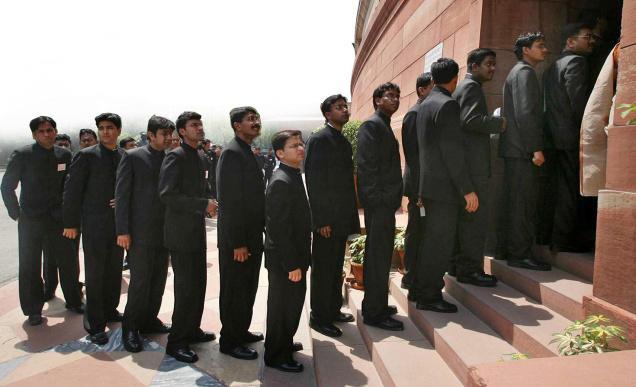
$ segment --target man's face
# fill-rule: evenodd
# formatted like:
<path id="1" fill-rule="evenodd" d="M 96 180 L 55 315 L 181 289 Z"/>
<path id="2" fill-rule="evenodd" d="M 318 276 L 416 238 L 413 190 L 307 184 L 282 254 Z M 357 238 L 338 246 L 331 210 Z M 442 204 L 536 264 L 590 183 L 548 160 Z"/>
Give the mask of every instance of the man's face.
<path id="1" fill-rule="evenodd" d="M 49 122 L 39 123 L 38 129 L 31 133 L 35 141 L 41 146 L 46 149 L 50 149 L 54 146 L 55 142 L 55 138 L 57 134 L 57 130 Z"/>
<path id="2" fill-rule="evenodd" d="M 281 150 L 277 150 L 276 153 L 280 161 L 285 163 L 293 167 L 299 167 L 304 159 L 305 155 L 304 143 L 302 141 L 300 136 L 293 136 L 287 140 L 283 149 Z"/>
<path id="3" fill-rule="evenodd" d="M 393 115 L 398 109 L 400 104 L 400 93 L 396 90 L 388 90 L 384 92 L 383 96 L 375 100 L 377 107 L 377 109 L 388 115 L 389 117 Z"/>
<path id="4" fill-rule="evenodd" d="M 531 48 L 524 47 L 523 50 L 524 54 L 532 61 L 536 63 L 544 61 L 549 51 L 548 50 L 545 44 L 545 40 L 537 40 L 532 43 Z"/>
<path id="5" fill-rule="evenodd" d="M 330 111 L 326 112 L 325 116 L 328 121 L 341 126 L 345 124 L 349 121 L 350 115 L 348 106 L 347 102 L 343 99 L 339 99 L 334 102 L 331 106 Z"/>
<path id="6" fill-rule="evenodd" d="M 591 29 L 587 28 L 582 28 L 576 36 L 568 38 L 567 43 L 567 49 L 572 52 L 579 55 L 590 55 L 593 51 L 595 47 L 596 41 L 595 35 Z"/>
<path id="7" fill-rule="evenodd" d="M 121 129 L 116 126 L 113 122 L 105 120 L 98 122 L 98 134 L 100 143 L 107 147 L 114 147 L 117 143 L 117 139 L 121 133 Z"/>
<path id="8" fill-rule="evenodd" d="M 214 151 L 216 156 L 219 157 L 220 157 L 222 150 L 223 149 L 219 146 L 217 146 Z"/>
<path id="9" fill-rule="evenodd" d="M 170 144 L 169 148 L 171 149 L 175 149 L 179 147 L 180 143 L 180 138 L 177 130 L 174 130 L 171 135 Z"/>
<path id="10" fill-rule="evenodd" d="M 203 144 L 203 149 L 207 152 L 209 151 L 211 147 L 211 143 L 209 142 Z"/>
<path id="11" fill-rule="evenodd" d="M 496 67 L 496 58 L 492 56 L 487 56 L 479 66 L 475 64 L 471 65 L 471 72 L 473 76 L 477 77 L 479 81 L 484 82 L 489 81 L 493 79 Z"/>
<path id="12" fill-rule="evenodd" d="M 97 144 L 97 141 L 93 135 L 86 133 L 80 137 L 80 149 L 83 149 L 90 146 Z"/>
<path id="13" fill-rule="evenodd" d="M 418 97 L 422 99 L 424 99 L 429 95 L 432 90 L 434 86 L 434 84 L 432 80 L 431 81 L 428 86 L 424 87 L 421 87 L 417 88 Z"/>
<path id="14" fill-rule="evenodd" d="M 151 147 L 156 150 L 162 151 L 170 148 L 172 140 L 172 135 L 173 131 L 168 129 L 158 129 L 156 134 L 149 131 L 147 132 L 147 136 L 149 140 Z"/>
<path id="15" fill-rule="evenodd" d="M 179 132 L 184 139 L 192 143 L 197 143 L 201 141 L 205 138 L 205 133 L 203 127 L 202 121 L 198 119 L 189 119 L 186 123 L 184 128 L 180 128 Z"/>
<path id="16" fill-rule="evenodd" d="M 237 134 L 241 134 L 245 138 L 252 140 L 256 138 L 260 135 L 261 129 L 260 115 L 250 112 L 238 123 L 234 123 L 234 128 Z"/>
<path id="17" fill-rule="evenodd" d="M 69 141 L 65 139 L 59 139 L 61 140 L 57 140 L 55 144 L 59 146 L 63 147 L 67 149 L 70 149 L 71 147 L 71 145 Z"/>
<path id="18" fill-rule="evenodd" d="M 126 143 L 125 144 L 124 149 L 127 150 L 133 149 L 137 147 L 137 145 L 135 141 L 130 141 Z"/>

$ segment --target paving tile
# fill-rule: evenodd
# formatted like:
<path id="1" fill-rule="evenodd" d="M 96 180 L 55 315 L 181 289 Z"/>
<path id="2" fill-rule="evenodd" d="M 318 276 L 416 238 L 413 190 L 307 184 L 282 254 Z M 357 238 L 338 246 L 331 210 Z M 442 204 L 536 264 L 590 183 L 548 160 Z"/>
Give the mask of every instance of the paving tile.
<path id="1" fill-rule="evenodd" d="M 364 344 L 350 346 L 340 346 L 332 344 L 325 346 L 314 346 L 314 356 L 315 370 L 319 384 L 325 386 L 382 386 L 382 383 L 378 375 Z"/>
<path id="2" fill-rule="evenodd" d="M 0 383 L 4 383 L 3 380 L 6 376 L 12 373 L 16 368 L 20 367 L 23 363 L 29 359 L 29 355 L 24 355 L 22 356 L 16 357 L 12 359 L 5 362 L 0 363 Z"/>
<path id="3" fill-rule="evenodd" d="M 119 351 L 117 352 L 108 352 L 107 355 L 115 361 L 120 366 L 137 379 L 141 383 L 144 385 L 149 385 L 153 380 L 165 356 L 164 351 L 144 351 L 137 353 L 130 353 L 126 351 L 123 352 Z"/>
<path id="4" fill-rule="evenodd" d="M 224 386 L 224 384 L 217 379 L 198 370 L 192 366 L 177 361 L 173 358 L 167 355 L 162 362 L 150 386 L 184 386 L 188 385 L 207 386 Z"/>
<path id="5" fill-rule="evenodd" d="M 5 383 L 14 383 L 24 379 L 28 379 L 39 374 L 45 373 L 59 367 L 64 367 L 78 360 L 85 358 L 90 355 L 78 351 L 68 353 L 48 352 L 33 354 L 5 378 L 2 382 Z"/>

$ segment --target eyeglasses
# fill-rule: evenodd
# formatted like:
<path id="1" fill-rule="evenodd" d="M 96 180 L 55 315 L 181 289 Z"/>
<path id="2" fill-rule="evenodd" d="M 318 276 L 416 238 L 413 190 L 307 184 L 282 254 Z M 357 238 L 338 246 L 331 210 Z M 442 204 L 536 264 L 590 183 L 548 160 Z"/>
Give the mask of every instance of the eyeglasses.
<path id="1" fill-rule="evenodd" d="M 597 35 L 590 33 L 588 34 L 582 35 L 578 35 L 575 37 L 589 40 L 596 40 L 598 36 L 599 35 Z"/>
<path id="2" fill-rule="evenodd" d="M 292 149 L 296 149 L 302 147 L 303 147 L 304 149 L 305 145 L 304 143 L 295 143 L 297 144 L 293 144 L 286 147 Z"/>
<path id="3" fill-rule="evenodd" d="M 397 95 L 392 94 L 389 94 L 385 95 L 381 98 L 384 98 L 388 100 L 399 100 L 400 96 L 399 94 Z"/>
<path id="4" fill-rule="evenodd" d="M 341 104 L 339 105 L 332 105 L 332 108 L 339 111 L 347 110 L 349 109 L 348 105 Z"/>

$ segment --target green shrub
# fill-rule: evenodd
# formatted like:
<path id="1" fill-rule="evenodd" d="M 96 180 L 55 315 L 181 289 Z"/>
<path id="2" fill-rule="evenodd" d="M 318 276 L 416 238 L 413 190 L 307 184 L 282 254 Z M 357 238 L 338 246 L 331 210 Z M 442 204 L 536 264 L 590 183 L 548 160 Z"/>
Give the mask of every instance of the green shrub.
<path id="1" fill-rule="evenodd" d="M 403 227 L 397 227 L 396 230 L 394 242 L 394 250 L 400 251 L 404 251 L 405 237 L 405 228 Z"/>
<path id="2" fill-rule="evenodd" d="M 610 319 L 602 315 L 589 315 L 585 321 L 576 321 L 571 325 L 565 329 L 563 333 L 556 333 L 552 335 L 556 337 L 550 343 L 558 343 L 558 350 L 561 356 L 569 356 L 590 353 L 600 353 L 619 350 L 610 346 L 610 340 L 617 339 L 627 343 L 627 340 L 623 334 L 623 329 L 617 326 L 609 325 Z"/>
<path id="3" fill-rule="evenodd" d="M 349 249 L 351 257 L 351 262 L 359 264 L 364 264 L 364 255 L 366 239 L 366 235 L 361 235 L 350 241 L 349 245 Z"/>
<path id="4" fill-rule="evenodd" d="M 357 167 L 356 163 L 357 141 L 357 135 L 359 128 L 363 121 L 355 120 L 351 120 L 344 125 L 342 132 L 343 136 L 349 141 L 352 147 L 353 162 L 354 166 L 354 171 Z"/>

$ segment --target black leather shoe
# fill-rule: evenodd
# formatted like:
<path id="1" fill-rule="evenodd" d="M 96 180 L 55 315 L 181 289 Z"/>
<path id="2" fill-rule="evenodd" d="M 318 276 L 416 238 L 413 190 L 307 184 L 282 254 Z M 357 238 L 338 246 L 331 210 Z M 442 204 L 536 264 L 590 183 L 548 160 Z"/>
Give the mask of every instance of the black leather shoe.
<path id="1" fill-rule="evenodd" d="M 35 314 L 33 315 L 29 315 L 28 317 L 28 321 L 29 325 L 34 326 L 36 326 L 42 324 L 43 320 L 41 315 L 39 314 Z"/>
<path id="2" fill-rule="evenodd" d="M 417 298 L 413 292 L 409 292 L 407 296 L 407 300 L 413 302 L 417 302 Z"/>
<path id="3" fill-rule="evenodd" d="M 425 303 L 418 302 L 415 308 L 422 310 L 428 310 L 440 313 L 456 313 L 458 310 L 455 305 L 444 300 L 440 300 L 435 302 Z"/>
<path id="4" fill-rule="evenodd" d="M 215 340 L 216 338 L 215 334 L 211 332 L 206 332 L 200 329 L 199 329 L 191 339 L 190 342 L 192 343 L 196 343 L 209 342 Z"/>
<path id="5" fill-rule="evenodd" d="M 196 352 L 187 347 L 174 348 L 166 347 L 166 354 L 171 356 L 178 361 L 186 363 L 193 363 L 198 361 L 198 356 Z"/>
<path id="6" fill-rule="evenodd" d="M 532 270 L 541 271 L 551 271 L 551 266 L 549 263 L 541 262 L 533 258 L 527 258 L 523 259 L 507 260 L 508 267 L 509 266 L 521 268 Z"/>
<path id="7" fill-rule="evenodd" d="M 46 302 L 52 300 L 54 297 L 55 299 L 55 292 L 47 290 L 45 290 L 43 298 L 44 302 Z"/>
<path id="8" fill-rule="evenodd" d="M 303 343 L 298 342 L 294 342 L 292 345 L 292 352 L 298 352 L 303 350 L 304 348 L 302 344 Z"/>
<path id="9" fill-rule="evenodd" d="M 238 346 L 234 348 L 229 350 L 224 349 L 220 349 L 221 352 L 232 357 L 242 360 L 252 360 L 257 359 L 258 353 L 253 349 L 248 347 L 242 346 Z"/>
<path id="10" fill-rule="evenodd" d="M 266 362 L 266 366 L 274 368 L 284 372 L 297 373 L 298 373 L 302 372 L 304 368 L 302 364 L 295 361 L 291 361 L 289 362 L 278 364 L 267 364 Z"/>
<path id="11" fill-rule="evenodd" d="M 107 344 L 109 340 L 108 335 L 104 332 L 100 332 L 98 333 L 92 334 L 88 336 L 89 340 L 94 344 L 99 345 L 103 345 Z"/>
<path id="12" fill-rule="evenodd" d="M 404 330 L 404 326 L 402 322 L 391 317 L 387 317 L 378 321 L 374 321 L 364 320 L 364 324 L 376 327 L 381 329 L 393 331 L 400 331 Z"/>
<path id="13" fill-rule="evenodd" d="M 137 331 L 132 331 L 124 330 L 122 333 L 122 342 L 125 349 L 129 352 L 136 353 L 142 351 L 143 347 L 142 341 Z"/>
<path id="14" fill-rule="evenodd" d="M 396 306 L 394 305 L 388 305 L 387 308 L 387 312 L 389 315 L 393 315 L 397 314 L 398 311 Z"/>
<path id="15" fill-rule="evenodd" d="M 310 320 L 310 327 L 318 332 L 330 337 L 338 337 L 342 336 L 342 331 L 336 326 L 332 324 L 321 324 L 312 320 Z"/>
<path id="16" fill-rule="evenodd" d="M 497 277 L 483 273 L 475 272 L 467 275 L 458 275 L 457 280 L 461 283 L 466 283 L 481 287 L 493 287 L 497 285 Z"/>
<path id="17" fill-rule="evenodd" d="M 351 322 L 355 321 L 354 317 L 352 314 L 348 313 L 339 312 L 334 321 L 342 323 Z"/>
<path id="18" fill-rule="evenodd" d="M 107 322 L 111 323 L 112 322 L 122 322 L 123 320 L 123 316 L 119 311 L 115 310 L 107 319 Z"/>
<path id="19" fill-rule="evenodd" d="M 264 340 L 264 337 L 262 333 L 258 332 L 252 333 L 253 332 L 248 332 L 244 340 L 245 343 L 255 343 Z"/>
<path id="20" fill-rule="evenodd" d="M 72 307 L 67 305 L 65 306 L 67 310 L 71 311 L 78 314 L 84 314 L 85 311 L 84 304 L 79 304 L 81 305 Z"/>
<path id="21" fill-rule="evenodd" d="M 165 324 L 160 320 L 158 318 L 151 324 L 150 324 L 143 329 L 140 330 L 140 333 L 145 334 L 165 334 L 170 333 L 170 328 L 172 327 L 168 324 Z"/>

